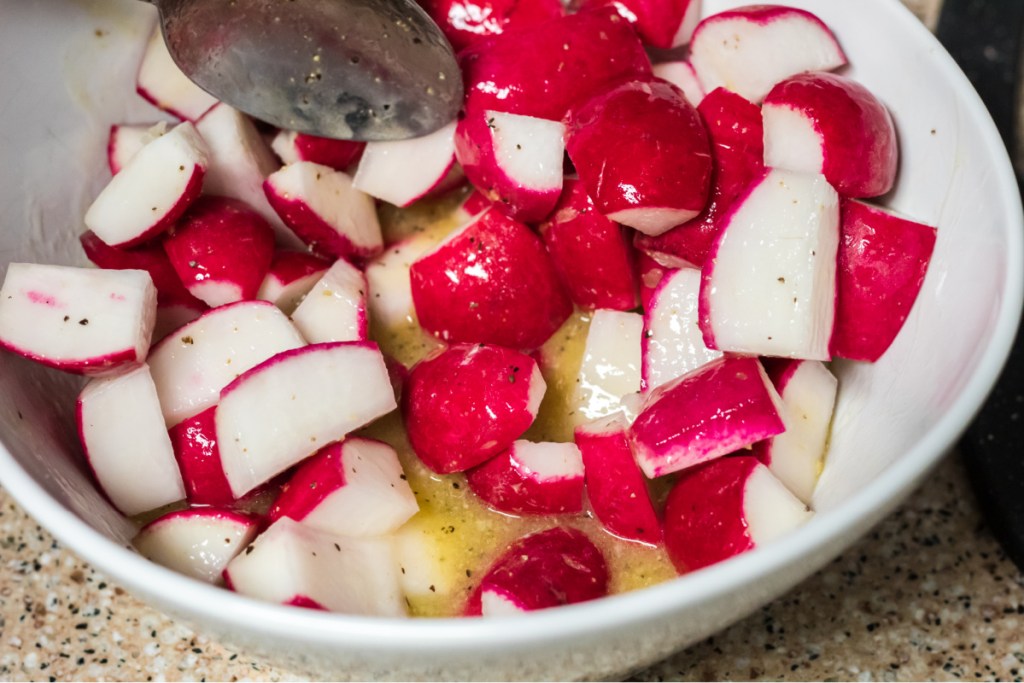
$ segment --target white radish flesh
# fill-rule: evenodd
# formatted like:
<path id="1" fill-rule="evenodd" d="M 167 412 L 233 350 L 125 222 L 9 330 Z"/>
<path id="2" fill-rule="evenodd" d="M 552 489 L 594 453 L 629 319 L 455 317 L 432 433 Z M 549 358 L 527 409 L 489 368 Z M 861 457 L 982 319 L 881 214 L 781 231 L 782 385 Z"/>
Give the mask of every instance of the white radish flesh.
<path id="1" fill-rule="evenodd" d="M 359 163 L 353 182 L 355 188 L 371 196 L 401 207 L 407 206 L 430 193 L 444 181 L 455 164 L 455 150 L 454 143 L 455 121 L 432 133 L 416 138 L 398 141 L 372 142 L 367 144 Z"/>
<path id="2" fill-rule="evenodd" d="M 159 122 L 155 124 L 115 124 L 111 126 L 108 140 L 107 153 L 108 164 L 111 174 L 116 174 L 148 143 L 167 132 L 167 122 Z"/>
<path id="3" fill-rule="evenodd" d="M 291 316 L 292 321 L 309 343 L 352 341 L 362 341 L 368 338 L 367 292 L 368 286 L 363 272 L 344 260 L 338 260 L 312 288 Z"/>
<path id="4" fill-rule="evenodd" d="M 622 410 L 622 396 L 641 391 L 641 340 L 643 332 L 643 318 L 640 314 L 602 309 L 595 312 L 590 325 L 576 389 L 577 416 L 580 422 L 605 417 Z"/>
<path id="5" fill-rule="evenodd" d="M 273 303 L 286 314 L 290 315 L 310 290 L 320 279 L 330 266 L 329 262 L 311 254 L 300 252 L 283 251 L 276 254 L 257 294 L 257 298 Z"/>
<path id="6" fill-rule="evenodd" d="M 141 62 L 137 78 L 136 90 L 138 94 L 154 105 L 182 119 L 194 121 L 216 104 L 217 100 L 190 80 L 175 63 L 166 46 L 160 30 L 156 28 L 151 35 Z"/>
<path id="7" fill-rule="evenodd" d="M 211 508 L 198 508 L 166 514 L 146 525 L 132 541 L 136 549 L 147 558 L 172 570 L 211 584 L 221 583 L 223 570 L 234 557 L 253 540 L 257 533 L 258 525 L 255 519 L 226 510 Z"/>

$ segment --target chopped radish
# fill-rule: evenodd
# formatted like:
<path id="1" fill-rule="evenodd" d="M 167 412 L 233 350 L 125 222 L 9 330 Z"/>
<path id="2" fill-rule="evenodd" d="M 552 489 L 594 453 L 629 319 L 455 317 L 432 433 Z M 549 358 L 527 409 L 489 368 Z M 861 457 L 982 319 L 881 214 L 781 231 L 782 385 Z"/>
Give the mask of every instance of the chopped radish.
<path id="1" fill-rule="evenodd" d="M 222 579 L 222 572 L 231 560 L 243 549 L 250 544 L 257 534 L 258 524 L 254 518 L 228 510 L 212 508 L 199 508 L 168 513 L 147 524 L 132 541 L 136 549 L 148 559 L 185 575 L 210 583 L 219 583 Z"/>
<path id="2" fill-rule="evenodd" d="M 353 180 L 353 185 L 356 189 L 374 197 L 402 207 L 409 205 L 440 188 L 455 165 L 455 121 L 430 134 L 416 138 L 398 141 L 372 142 L 366 145 Z M 413 158 L 417 163 L 410 163 Z"/>
<path id="3" fill-rule="evenodd" d="M 698 79 L 691 63 L 687 60 L 679 60 L 659 63 L 652 66 L 652 72 L 655 77 L 663 79 L 674 85 L 682 91 L 687 101 L 695 107 L 699 106 L 706 94 Z M 691 5 L 699 3 L 691 2 Z"/>
<path id="4" fill-rule="evenodd" d="M 215 421 L 215 405 L 193 416 L 183 420 L 169 429 L 169 435 L 184 483 L 189 503 L 193 505 L 224 505 L 233 502 L 235 498 L 231 491 L 224 473 L 217 444 Z"/>
<path id="5" fill-rule="evenodd" d="M 700 305 L 700 321 L 707 347 L 730 352 L 820 360 L 829 360 L 829 341 L 833 328 L 836 292 L 836 255 L 839 239 L 839 205 L 836 193 L 823 176 L 771 169 L 755 182 L 722 219 L 724 226 L 703 268 Z"/>
<path id="6" fill-rule="evenodd" d="M 110 246 L 129 247 L 154 237 L 172 226 L 201 192 L 210 157 L 207 146 L 191 123 L 185 122 L 149 143 L 137 153 L 125 167 L 111 179 L 86 212 L 84 219 L 85 225 Z"/>
<path id="7" fill-rule="evenodd" d="M 503 215 L 499 210 L 492 208 L 467 225 L 453 233 L 434 249 L 420 257 L 411 267 L 410 274 L 412 295 L 417 316 L 423 328 L 444 341 L 493 343 L 514 348 L 535 348 L 544 342 L 572 312 L 572 304 L 539 237 L 525 225 Z"/>
<path id="8" fill-rule="evenodd" d="M 459 122 L 455 131 L 454 144 L 455 155 L 470 182 L 482 193 L 512 217 L 523 222 L 535 222 L 544 219 L 553 209 L 562 191 L 565 126 L 559 121 L 471 108 Z"/>
<path id="9" fill-rule="evenodd" d="M 441 29 L 457 53 L 488 36 L 503 33 L 510 30 L 528 29 L 563 15 L 564 9 L 561 0 L 421 0 L 420 4 Z"/>
<path id="10" fill-rule="evenodd" d="M 467 472 L 467 481 L 471 490 L 497 511 L 514 514 L 554 514 L 577 513 L 582 511 L 584 483 L 584 468 L 579 449 L 572 443 L 534 442 L 520 440 L 514 442 L 510 448 Z"/>
<path id="11" fill-rule="evenodd" d="M 680 573 L 697 570 L 772 541 L 788 533 L 809 519 L 813 514 L 771 474 L 767 468 L 752 456 L 737 456 L 720 459 L 681 474 L 669 495 L 665 511 L 665 541 L 670 559 Z"/>
<path id="12" fill-rule="evenodd" d="M 800 9 L 775 5 L 750 5 L 712 15 L 700 22 L 693 35 L 690 47 L 690 60 L 706 92 L 724 87 L 757 104 L 763 99 L 775 84 L 791 76 L 808 71 L 825 71 L 835 69 L 847 63 L 846 57 L 830 29 L 814 14 Z"/>
<path id="13" fill-rule="evenodd" d="M 681 91 L 665 81 L 654 80 L 646 82 L 630 82 L 603 93 L 574 109 L 569 119 L 566 150 L 597 208 L 610 219 L 630 226 L 648 235 L 658 235 L 696 216 L 704 209 L 709 192 L 712 163 L 707 133 L 695 108 L 687 102 Z"/>
<path id="14" fill-rule="evenodd" d="M 107 149 L 108 166 L 112 175 L 117 173 L 148 143 L 167 132 L 168 123 L 162 121 L 155 124 L 115 124 L 110 127 Z"/>
<path id="15" fill-rule="evenodd" d="M 641 340 L 643 333 L 643 318 L 640 314 L 602 309 L 594 312 L 590 325 L 576 385 L 575 400 L 577 408 L 576 414 L 579 420 L 593 420 L 613 414 L 622 410 L 622 397 L 641 390 Z"/>
<path id="16" fill-rule="evenodd" d="M 344 173 L 312 162 L 297 162 L 281 169 L 267 177 L 264 187 L 269 202 L 288 226 L 314 253 L 331 258 L 368 258 L 379 252 L 384 244 L 373 200 L 369 196 L 355 188 L 351 178 Z"/>
<path id="17" fill-rule="evenodd" d="M 882 208 L 851 200 L 844 200 L 841 205 L 842 220 L 837 279 L 836 320 L 829 349 L 835 356 L 856 360 L 875 361 L 887 350 L 904 324 L 922 285 L 936 240 L 936 229 Z"/>
<path id="18" fill-rule="evenodd" d="M 308 342 L 313 343 L 351 341 L 362 341 L 368 339 L 367 295 L 368 287 L 365 274 L 347 261 L 339 259 L 330 269 L 326 271 L 295 310 L 290 318 Z"/>
<path id="19" fill-rule="evenodd" d="M 637 267 L 640 284 L 640 300 L 641 308 L 645 311 L 649 310 L 651 300 L 664 276 L 676 268 L 664 265 L 646 252 L 640 251 L 637 260 Z"/>
<path id="20" fill-rule="evenodd" d="M 367 264 L 365 272 L 370 293 L 368 301 L 370 317 L 384 329 L 411 324 L 415 318 L 415 314 L 410 277 L 410 268 L 416 260 L 436 246 L 437 241 L 426 234 L 420 233 L 387 247 L 385 251 Z"/>
<path id="21" fill-rule="evenodd" d="M 216 404 L 221 390 L 242 373 L 281 352 L 303 346 L 306 342 L 284 314 L 269 302 L 251 300 L 213 309 L 166 337 L 154 347 L 148 358 L 168 428 Z"/>
<path id="22" fill-rule="evenodd" d="M 283 517 L 269 527 L 247 548 L 230 562 L 224 572 L 225 580 L 233 590 L 244 595 L 275 603 L 351 614 L 393 617 L 405 616 L 406 608 L 399 586 L 398 569 L 392 538 L 356 538 L 333 535 Z"/>
<path id="23" fill-rule="evenodd" d="M 181 119 L 195 121 L 215 104 L 217 100 L 190 80 L 175 63 L 167 48 L 159 27 L 156 27 L 150 37 L 138 71 L 136 89 L 138 94 L 155 106 Z"/>
<path id="24" fill-rule="evenodd" d="M 450 570 L 446 555 L 448 545 L 445 539 L 439 538 L 432 519 L 421 515 L 414 517 L 394 534 L 395 543 L 400 573 L 400 584 L 406 597 L 435 599 L 439 596 L 449 596 L 454 593 L 458 581 Z"/>
<path id="25" fill-rule="evenodd" d="M 309 161 L 341 171 L 345 171 L 359 160 L 365 149 L 366 143 L 347 140 L 339 140 L 321 137 L 294 131 L 282 130 L 272 139 L 271 148 L 286 165 L 301 161 Z"/>
<path id="26" fill-rule="evenodd" d="M 351 438 L 326 447 L 302 464 L 285 485 L 268 514 L 272 522 L 285 516 L 330 533 L 345 536 L 381 536 L 394 532 L 419 510 L 419 505 L 405 477 L 395 449 L 385 443 L 363 438 Z"/>
<path id="27" fill-rule="evenodd" d="M 156 321 L 152 338 L 153 345 L 165 338 L 168 334 L 195 320 L 210 309 L 205 303 L 189 295 L 191 300 L 180 302 L 157 305 Z"/>
<path id="28" fill-rule="evenodd" d="M 0 293 L 0 346 L 32 360 L 64 371 L 89 375 L 107 374 L 143 362 L 146 358 L 154 325 L 157 299 L 157 293 L 147 272 L 139 270 L 102 270 L 38 264 L 10 263 Z"/>
<path id="29" fill-rule="evenodd" d="M 327 260 L 306 252 L 278 251 L 274 256 L 266 276 L 260 286 L 256 298 L 274 303 L 286 314 L 291 314 L 302 299 L 319 280 L 331 265 Z"/>
<path id="30" fill-rule="evenodd" d="M 574 4 L 586 10 L 593 8 L 608 6 L 615 8 L 621 16 L 632 24 L 645 44 L 656 48 L 669 49 L 685 45 L 689 42 L 701 16 L 702 0 L 583 0 Z"/>
<path id="31" fill-rule="evenodd" d="M 546 386 L 536 362 L 527 355 L 505 348 L 480 344 L 463 344 L 454 346 L 416 365 L 410 373 L 403 393 L 403 409 L 410 445 L 428 468 L 439 473 L 462 471 L 479 464 L 509 447 L 530 426 L 537 414 Z"/>
<path id="32" fill-rule="evenodd" d="M 665 274 L 645 310 L 642 350 L 642 387 L 644 391 L 650 391 L 721 356 L 722 352 L 706 348 L 699 324 L 699 297 L 702 272 L 693 268 L 682 268 Z"/>
<path id="33" fill-rule="evenodd" d="M 217 439 L 225 474 L 235 496 L 239 497 L 330 443 L 340 440 L 350 432 L 391 411 L 397 406 L 384 359 L 374 343 L 361 342 L 316 344 L 283 352 L 248 370 L 222 390 L 216 413 Z"/>
<path id="34" fill-rule="evenodd" d="M 639 465 L 648 477 L 653 478 L 688 468 L 733 452 L 784 431 L 780 399 L 757 358 L 726 355 L 654 390 L 647 398 L 639 415 L 630 427 L 629 438 Z"/>
<path id="35" fill-rule="evenodd" d="M 608 594 L 608 569 L 603 555 L 585 533 L 573 528 L 555 527 L 522 538 L 511 544 L 502 556 L 493 563 L 470 598 L 465 611 L 466 616 L 499 616 L 581 602 L 602 597 Z"/>
<path id="36" fill-rule="evenodd" d="M 90 381 L 79 395 L 76 407 L 77 428 L 86 459 L 101 489 L 115 507 L 129 517 L 185 499 L 186 494 L 170 440 L 163 422 L 156 390 L 148 367 L 144 364 L 124 374 Z"/>

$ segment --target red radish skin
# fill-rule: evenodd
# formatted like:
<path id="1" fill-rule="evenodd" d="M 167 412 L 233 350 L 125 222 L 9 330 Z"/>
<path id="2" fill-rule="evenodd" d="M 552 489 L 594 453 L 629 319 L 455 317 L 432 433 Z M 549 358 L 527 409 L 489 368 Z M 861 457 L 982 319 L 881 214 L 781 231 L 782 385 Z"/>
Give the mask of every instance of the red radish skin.
<path id="1" fill-rule="evenodd" d="M 508 31 L 532 28 L 564 14 L 563 4 L 558 0 L 423 0 L 420 4 L 441 29 L 457 53 L 487 37 Z"/>
<path id="2" fill-rule="evenodd" d="M 403 413 L 410 442 L 414 450 L 427 467 L 439 474 L 463 471 L 481 463 L 510 447 L 526 430 L 535 418 L 546 387 L 536 362 L 527 355 L 502 347 L 481 344 L 453 346 L 435 356 L 421 362 L 411 370 L 403 392 Z"/>
<path id="3" fill-rule="evenodd" d="M 364 151 L 367 143 L 345 140 L 336 140 L 293 131 L 281 130 L 272 141 L 272 149 L 285 164 L 301 161 L 309 161 L 341 171 L 345 171 L 358 162 Z"/>
<path id="4" fill-rule="evenodd" d="M 654 76 L 667 81 L 681 90 L 686 98 L 694 107 L 698 107 L 706 94 L 702 87 L 690 62 L 686 60 L 663 62 L 653 65 L 652 72 Z"/>
<path id="5" fill-rule="evenodd" d="M 132 541 L 136 549 L 150 560 L 186 575 L 210 583 L 220 583 L 223 570 L 232 558 L 249 545 L 258 532 L 260 523 L 258 519 L 228 509 L 218 508 L 192 508 L 168 513 L 145 525 Z"/>
<path id="6" fill-rule="evenodd" d="M 630 442 L 640 467 L 650 479 L 689 468 L 720 457 L 782 432 L 785 428 L 779 410 L 779 399 L 757 358 L 726 355 L 652 391 L 629 431 Z"/>
<path id="7" fill-rule="evenodd" d="M 328 609 L 316 601 L 304 595 L 298 595 L 282 603 L 283 605 L 319 611 L 329 611 Z"/>
<path id="8" fill-rule="evenodd" d="M 151 35 L 141 61 L 136 81 L 136 91 L 143 98 L 155 106 L 183 120 L 195 121 L 217 103 L 216 99 L 191 81 L 175 63 L 168 50 L 158 26 Z"/>
<path id="9" fill-rule="evenodd" d="M 467 482 L 471 490 L 492 508 L 500 512 L 519 515 L 540 514 L 567 514 L 580 513 L 583 508 L 584 476 L 583 463 L 578 449 L 573 444 L 555 443 L 533 443 L 526 441 L 517 441 L 510 448 L 467 472 Z"/>
<path id="10" fill-rule="evenodd" d="M 512 348 L 534 348 L 540 346 L 571 314 L 572 304 L 539 237 L 527 227 L 492 208 L 414 262 L 410 270 L 411 291 L 417 317 L 424 329 L 441 339 L 450 342 L 476 342 L 502 345 Z"/>
<path id="11" fill-rule="evenodd" d="M 118 173 L 146 144 L 167 131 L 167 122 L 160 122 L 153 124 L 117 124 L 111 125 L 108 137 L 107 154 L 108 166 L 112 175 Z"/>
<path id="12" fill-rule="evenodd" d="M 169 429 L 169 435 L 185 486 L 189 503 L 193 505 L 227 505 L 235 500 L 224 473 L 217 445 L 215 421 L 215 406 L 184 420 Z"/>
<path id="13" fill-rule="evenodd" d="M 685 45 L 689 42 L 700 19 L 702 0 L 584 0 L 575 4 L 584 10 L 609 6 L 615 8 L 622 17 L 631 22 L 645 45 L 662 49 L 676 48 Z"/>
<path id="14" fill-rule="evenodd" d="M 712 167 L 708 136 L 697 112 L 677 88 L 666 82 L 655 81 L 627 83 L 595 97 L 573 110 L 569 118 L 566 150 L 596 207 L 609 218 L 650 235 L 659 235 L 699 214 L 707 203 Z"/>
<path id="15" fill-rule="evenodd" d="M 266 275 L 255 298 L 272 302 L 287 314 L 291 314 L 302 299 L 323 275 L 331 265 L 329 261 L 309 253 L 289 251 L 277 251 L 274 256 Z"/>

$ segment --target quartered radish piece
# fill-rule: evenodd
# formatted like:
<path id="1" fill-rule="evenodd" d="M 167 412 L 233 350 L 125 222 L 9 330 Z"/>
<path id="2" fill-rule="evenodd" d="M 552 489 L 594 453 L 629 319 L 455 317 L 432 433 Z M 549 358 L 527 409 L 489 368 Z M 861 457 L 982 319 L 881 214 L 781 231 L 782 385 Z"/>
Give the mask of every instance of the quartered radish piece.
<path id="1" fill-rule="evenodd" d="M 339 140 L 286 130 L 280 130 L 271 141 L 271 148 L 286 165 L 302 161 L 309 161 L 330 167 L 336 170 L 345 171 L 359 160 L 365 149 L 366 143 L 347 140 Z"/>
<path id="2" fill-rule="evenodd" d="M 629 439 L 638 463 L 648 477 L 653 478 L 692 467 L 736 451 L 783 432 L 785 428 L 780 399 L 757 358 L 726 355 L 658 388 L 649 395 L 629 431 Z"/>
<path id="3" fill-rule="evenodd" d="M 455 186 L 451 177 L 455 164 L 455 121 L 430 134 L 416 138 L 398 141 L 372 142 L 367 144 L 353 179 L 353 187 L 371 196 L 401 207 L 405 207 L 434 192 Z M 457 182 L 462 176 L 456 173 L 454 178 Z"/>
<path id="4" fill-rule="evenodd" d="M 346 261 L 339 259 L 323 275 L 295 310 L 290 318 L 309 343 L 350 341 L 363 341 L 367 339 L 369 326 L 367 311 L 368 284 L 363 272 Z"/>
<path id="5" fill-rule="evenodd" d="M 413 263 L 423 255 L 437 246 L 437 240 L 426 234 L 420 233 L 391 245 L 366 265 L 365 274 L 369 289 L 368 305 L 370 317 L 385 330 L 400 326 L 412 325 L 415 315 L 410 277 L 410 269 Z"/>
<path id="6" fill-rule="evenodd" d="M 213 508 L 197 508 L 168 513 L 147 524 L 132 541 L 136 549 L 150 560 L 190 577 L 213 584 L 222 582 L 222 572 L 231 560 L 257 536 L 258 524 L 254 518 L 230 510 Z"/>
<path id="7" fill-rule="evenodd" d="M 828 71 L 847 64 L 847 59 L 831 30 L 815 15 L 800 9 L 775 5 L 750 5 L 712 15 L 701 21 L 695 30 L 690 46 L 690 60 L 702 84 L 707 92 L 723 86 L 758 105 L 776 83 L 796 74 L 809 71 Z"/>
<path id="8" fill-rule="evenodd" d="M 150 36 L 137 76 L 136 89 L 139 95 L 157 107 L 181 119 L 194 121 L 216 104 L 217 100 L 190 80 L 175 63 L 166 46 L 158 26 Z"/>
<path id="9" fill-rule="evenodd" d="M 350 614 L 393 617 L 406 616 L 405 603 L 399 587 L 398 570 L 392 538 L 356 538 L 333 535 L 283 517 L 269 527 L 247 548 L 230 562 L 223 573 L 228 586 L 238 593 L 269 602 Z"/>
<path id="10" fill-rule="evenodd" d="M 0 293 L 0 346 L 32 360 L 68 372 L 91 375 L 107 374 L 144 361 L 148 352 L 156 314 L 157 292 L 148 273 L 141 270 L 105 270 L 36 264 L 10 263 Z"/>
<path id="11" fill-rule="evenodd" d="M 561 514 L 581 512 L 583 507 L 584 467 L 579 449 L 572 443 L 534 442 L 518 440 L 509 449 L 467 472 L 467 482 L 471 490 L 495 510 L 513 514 Z"/>
<path id="12" fill-rule="evenodd" d="M 282 517 L 287 517 L 332 534 L 347 536 L 381 536 L 394 532 L 419 510 L 419 505 L 405 477 L 395 449 L 385 443 L 363 438 L 351 438 L 326 447 L 299 467 L 284 486 L 268 514 L 272 522 Z"/>
<path id="13" fill-rule="evenodd" d="M 670 492 L 665 509 L 665 543 L 670 558 L 680 573 L 697 570 L 782 537 L 804 523 L 813 515 L 767 468 L 751 455 L 723 458 L 683 473 Z"/>
<path id="14" fill-rule="evenodd" d="M 117 173 L 148 143 L 167 132 L 168 123 L 162 121 L 155 124 L 115 124 L 110 127 L 107 149 L 108 166 L 112 175 Z"/>
<path id="15" fill-rule="evenodd" d="M 450 569 L 446 556 L 448 545 L 447 539 L 437 533 L 436 526 L 429 517 L 415 516 L 393 535 L 399 567 L 401 588 L 405 596 L 412 599 L 420 598 L 434 601 L 440 599 L 451 599 L 458 586 L 458 580 Z"/>
<path id="16" fill-rule="evenodd" d="M 183 420 L 168 430 L 170 438 L 186 490 L 189 503 L 193 505 L 227 505 L 235 500 L 225 476 L 217 444 L 214 406 Z"/>
<path id="17" fill-rule="evenodd" d="M 606 310 L 596 310 L 592 316 L 576 386 L 575 399 L 578 421 L 595 420 L 623 410 L 622 398 L 626 395 L 641 391 L 641 340 L 643 333 L 643 317 L 637 313 Z"/>
<path id="18" fill-rule="evenodd" d="M 163 420 L 156 391 L 148 366 L 143 365 L 126 373 L 109 378 L 95 379 L 88 383 L 79 395 L 76 406 L 76 418 L 79 435 L 86 459 L 101 489 L 115 507 L 128 517 L 182 500 L 187 496 Z"/>
<path id="19" fill-rule="evenodd" d="M 397 407 L 388 372 L 379 349 L 372 342 L 315 344 L 280 353 L 241 375 L 222 390 L 216 412 L 217 439 L 225 474 L 235 496 L 239 497 L 320 449 Z"/>
<path id="20" fill-rule="evenodd" d="M 670 49 L 688 44 L 700 19 L 702 5 L 701 0 L 616 0 L 612 3 L 607 0 L 584 0 L 576 4 L 585 10 L 596 7 L 609 6 L 614 7 L 623 18 L 631 22 L 644 44 L 657 48 Z"/>
<path id="21" fill-rule="evenodd" d="M 493 35 L 512 30 L 533 28 L 549 20 L 562 16 L 565 11 L 561 0 L 423 0 L 421 6 L 438 25 L 447 37 L 456 53 Z"/>
<path id="22" fill-rule="evenodd" d="M 185 122 L 147 144 L 131 160 L 103 189 L 86 212 L 84 219 L 86 226 L 108 244 L 117 247 L 133 246 L 156 236 L 170 228 L 200 194 L 211 157 L 208 147 L 192 124 Z"/>
<path id="23" fill-rule="evenodd" d="M 689 103 L 695 107 L 699 105 L 706 94 L 691 63 L 687 60 L 661 62 L 652 66 L 652 72 L 655 77 L 663 79 L 674 85 L 681 90 Z M 700 4 L 696 2 L 690 2 L 691 5 Z"/>
<path id="24" fill-rule="evenodd" d="M 724 226 L 703 269 L 700 306 L 700 322 L 707 347 L 729 352 L 820 360 L 830 359 L 828 344 L 833 330 L 836 295 L 836 256 L 839 240 L 839 203 L 836 193 L 823 176 L 772 169 L 750 187 L 723 219 Z"/>
<path id="25" fill-rule="evenodd" d="M 286 314 L 291 314 L 302 299 L 319 280 L 331 265 L 329 261 L 305 252 L 279 251 L 275 253 L 266 276 L 260 286 L 256 298 L 273 303 Z"/>

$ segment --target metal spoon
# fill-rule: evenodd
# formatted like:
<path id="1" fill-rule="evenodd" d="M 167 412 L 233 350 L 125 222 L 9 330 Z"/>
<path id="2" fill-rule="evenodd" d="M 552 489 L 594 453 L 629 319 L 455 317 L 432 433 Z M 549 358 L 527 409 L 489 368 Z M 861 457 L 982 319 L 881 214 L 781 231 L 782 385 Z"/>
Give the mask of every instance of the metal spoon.
<path id="1" fill-rule="evenodd" d="M 371 141 L 404 139 L 428 134 L 454 119 L 462 100 L 461 76 L 450 45 L 434 22 L 411 0 L 147 0 L 158 7 L 164 39 L 176 63 L 194 82 L 221 100 L 257 118 L 284 128 L 334 138 Z"/>

